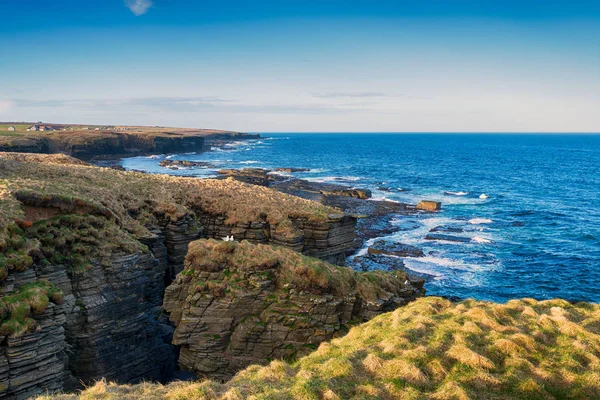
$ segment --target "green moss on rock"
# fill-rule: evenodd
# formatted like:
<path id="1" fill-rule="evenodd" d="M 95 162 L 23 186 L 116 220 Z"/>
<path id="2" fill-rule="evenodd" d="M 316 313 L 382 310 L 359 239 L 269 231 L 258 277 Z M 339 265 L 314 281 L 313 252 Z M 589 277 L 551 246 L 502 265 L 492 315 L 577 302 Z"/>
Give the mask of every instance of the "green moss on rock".
<path id="1" fill-rule="evenodd" d="M 31 332 L 37 328 L 37 323 L 32 317 L 43 313 L 47 308 L 50 301 L 56 304 L 61 304 L 63 300 L 63 292 L 53 284 L 46 281 L 40 281 L 38 282 L 24 285 L 11 295 L 0 298 L 0 335 L 16 337 L 20 336 L 26 333 Z"/>

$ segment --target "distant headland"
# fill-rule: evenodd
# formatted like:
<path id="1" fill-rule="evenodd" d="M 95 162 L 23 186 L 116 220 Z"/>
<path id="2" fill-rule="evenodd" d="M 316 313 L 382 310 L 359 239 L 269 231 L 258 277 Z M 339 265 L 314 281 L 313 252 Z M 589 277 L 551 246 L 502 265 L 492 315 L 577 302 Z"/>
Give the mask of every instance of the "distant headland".
<path id="1" fill-rule="evenodd" d="M 194 152 L 203 151 L 210 148 L 211 144 L 225 140 L 260 138 L 260 135 L 247 133 L 212 129 L 186 128 L 151 126 L 103 125 L 67 124 L 58 124 L 42 122 L 0 122 L 0 151 L 11 152 L 21 152 L 47 154 L 62 153 L 86 160 L 98 157 L 111 157 L 145 155 L 182 152 Z"/>

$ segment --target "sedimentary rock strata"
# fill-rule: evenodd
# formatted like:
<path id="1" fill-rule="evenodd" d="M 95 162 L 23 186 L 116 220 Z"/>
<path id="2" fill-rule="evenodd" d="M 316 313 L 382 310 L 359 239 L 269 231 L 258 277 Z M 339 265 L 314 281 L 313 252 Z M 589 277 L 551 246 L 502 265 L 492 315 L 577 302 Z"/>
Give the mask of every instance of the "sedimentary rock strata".
<path id="1" fill-rule="evenodd" d="M 168 379 L 177 359 L 171 341 L 173 330 L 161 312 L 164 288 L 171 283 L 182 270 L 189 243 L 200 238 L 231 235 L 258 243 L 270 243 L 339 263 L 344 261 L 354 238 L 355 219 L 327 207 L 262 188 L 233 181 L 203 181 L 128 173 L 93 167 L 68 157 L 10 155 L 0 157 L 0 291 L 4 299 L 31 285 L 50 281 L 63 295 L 60 304 L 49 301 L 19 317 L 26 318 L 5 334 L 0 335 L 0 395 L 23 398 L 49 390 L 69 390 L 104 377 L 119 382 Z M 357 311 L 361 318 L 398 303 L 395 297 L 403 293 L 393 290 L 389 296 L 384 292 L 383 303 L 372 302 Z M 11 322 L 9 314 L 3 314 L 0 324 Z M 330 337 L 325 334 L 312 333 L 315 338 Z M 244 201 L 239 205 L 235 197 Z"/>
<path id="2" fill-rule="evenodd" d="M 209 240 L 201 240 L 191 243 L 184 270 L 166 290 L 164 306 L 175 326 L 174 343 L 181 346 L 179 362 L 181 367 L 195 372 L 200 375 L 221 379 L 228 378 L 247 365 L 279 358 L 296 358 L 315 348 L 317 344 L 343 332 L 350 321 L 363 321 L 404 304 L 422 295 L 422 285 L 408 279 L 407 274 L 397 271 L 392 274 L 381 272 L 358 273 L 348 268 L 334 266 L 316 259 L 304 257 L 286 248 L 252 244 Z"/>

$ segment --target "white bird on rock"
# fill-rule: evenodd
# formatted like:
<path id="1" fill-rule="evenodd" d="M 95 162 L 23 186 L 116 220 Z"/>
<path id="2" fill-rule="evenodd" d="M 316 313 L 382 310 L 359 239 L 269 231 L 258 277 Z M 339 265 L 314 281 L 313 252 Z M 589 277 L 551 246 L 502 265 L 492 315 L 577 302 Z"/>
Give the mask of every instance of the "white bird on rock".
<path id="1" fill-rule="evenodd" d="M 223 241 L 229 242 L 233 242 L 234 240 L 234 238 L 232 234 L 231 236 L 227 236 L 223 238 L 222 237 Z"/>

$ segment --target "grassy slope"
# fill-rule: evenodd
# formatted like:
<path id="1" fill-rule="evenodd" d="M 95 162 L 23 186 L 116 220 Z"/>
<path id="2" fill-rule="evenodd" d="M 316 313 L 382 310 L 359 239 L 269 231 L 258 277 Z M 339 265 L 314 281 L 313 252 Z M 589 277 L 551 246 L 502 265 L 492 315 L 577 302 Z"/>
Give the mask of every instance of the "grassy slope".
<path id="1" fill-rule="evenodd" d="M 276 192 L 270 189 L 246 184 L 231 180 L 205 180 L 128 172 L 90 166 L 67 156 L 55 155 L 28 155 L 16 153 L 0 153 L 0 226 L 5 226 L 17 218 L 24 218 L 20 203 L 15 197 L 16 193 L 34 194 L 44 196 L 57 196 L 68 201 L 74 199 L 109 210 L 120 222 L 121 226 L 133 233 L 144 234 L 146 224 L 158 215 L 165 215 L 175 221 L 196 206 L 208 212 L 226 216 L 228 223 L 244 223 L 265 218 L 274 225 L 287 221 L 288 217 L 305 218 L 314 221 L 325 221 L 330 213 L 340 213 L 333 209 L 325 207 L 317 203 Z"/>
<path id="2" fill-rule="evenodd" d="M 191 276 L 197 271 L 201 273 L 219 271 L 226 267 L 228 279 L 223 284 L 231 283 L 229 289 L 235 290 L 236 283 L 245 271 L 260 271 L 277 268 L 276 282 L 278 287 L 285 287 L 289 283 L 296 289 L 319 294 L 330 293 L 340 297 L 347 295 L 355 289 L 364 301 L 376 301 L 381 298 L 384 291 L 394 292 L 407 278 L 406 274 L 400 270 L 390 273 L 382 271 L 357 272 L 349 268 L 336 266 L 315 258 L 304 256 L 286 247 L 258 244 L 253 244 L 247 241 L 237 242 L 225 242 L 212 240 L 200 240 L 190 243 L 186 260 L 186 266 L 184 274 Z"/>
<path id="3" fill-rule="evenodd" d="M 562 300 L 538 301 L 527 299 L 510 301 L 506 305 L 469 300 L 455 305 L 441 298 L 429 297 L 420 299 L 391 313 L 382 315 L 352 329 L 346 336 L 321 345 L 318 350 L 292 364 L 276 361 L 265 367 L 252 366 L 236 375 L 232 381 L 222 384 L 209 381 L 190 383 L 177 382 L 166 386 L 148 383 L 137 385 L 118 385 L 101 382 L 81 393 L 80 399 L 336 399 L 538 399 L 600 399 L 600 306 L 581 303 L 574 305 Z M 74 399 L 77 395 L 55 395 L 56 399 Z"/>

